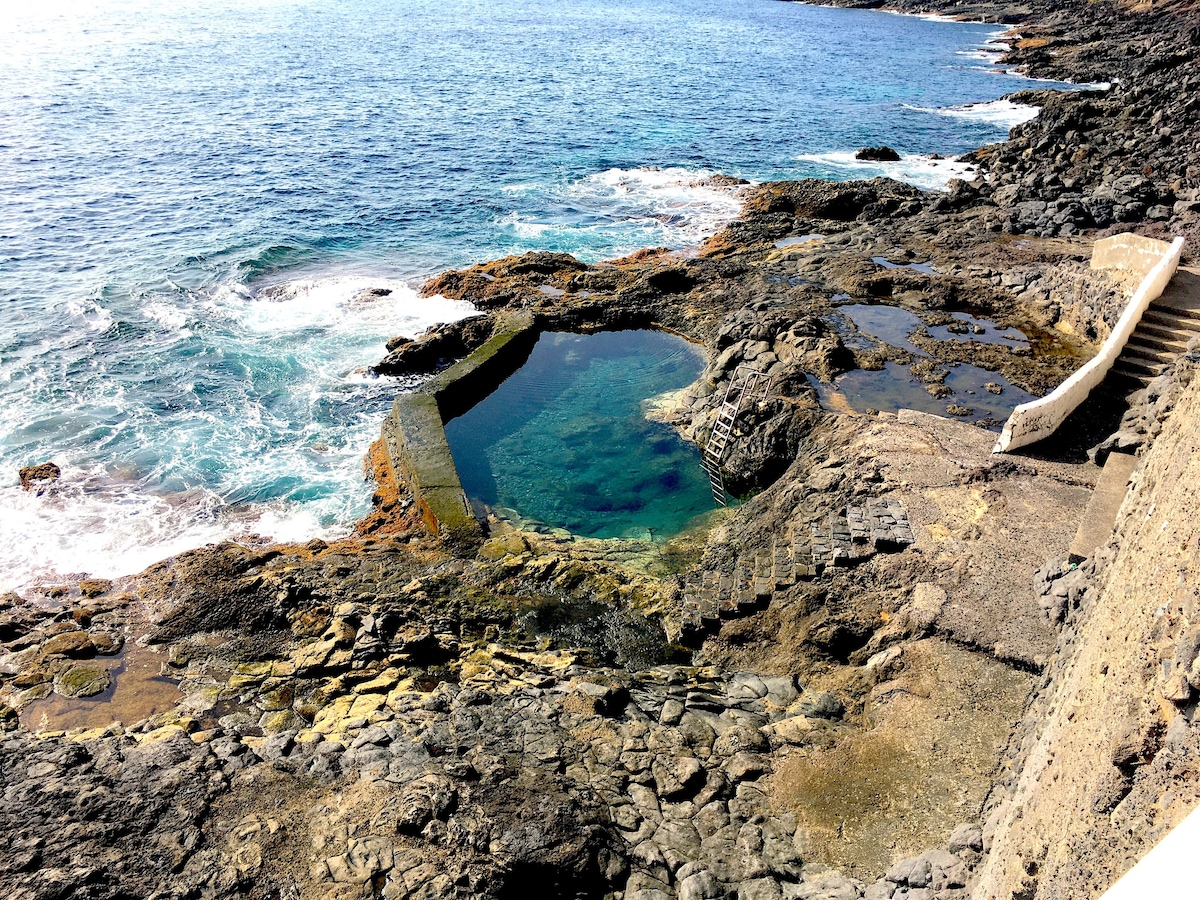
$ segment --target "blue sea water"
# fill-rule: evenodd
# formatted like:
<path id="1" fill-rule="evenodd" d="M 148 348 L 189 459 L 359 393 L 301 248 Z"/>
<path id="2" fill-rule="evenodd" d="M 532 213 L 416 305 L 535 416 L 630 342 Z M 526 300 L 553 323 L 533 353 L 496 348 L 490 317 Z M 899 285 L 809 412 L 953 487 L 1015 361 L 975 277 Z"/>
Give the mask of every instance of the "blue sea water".
<path id="1" fill-rule="evenodd" d="M 363 375 L 389 338 L 470 313 L 466 305 L 416 295 L 414 284 L 446 267 L 532 249 L 566 250 L 592 261 L 648 245 L 687 246 L 714 231 L 738 212 L 737 197 L 703 182 L 714 171 L 757 180 L 804 176 L 840 178 L 886 173 L 934 186 L 957 172 L 953 163 L 932 165 L 922 154 L 951 155 L 1000 138 L 1028 111 L 995 99 L 1023 83 L 994 69 L 987 51 L 994 28 L 762 0 L 341 0 L 39 0 L 0 8 L 0 590 L 78 573 L 117 576 L 189 546 L 248 532 L 293 540 L 345 530 L 368 506 L 360 460 L 400 383 Z M 47 459 L 64 466 L 62 483 L 41 497 L 18 489 L 17 467 Z M 883 142 L 906 155 L 901 164 L 854 164 L 853 149 Z"/>

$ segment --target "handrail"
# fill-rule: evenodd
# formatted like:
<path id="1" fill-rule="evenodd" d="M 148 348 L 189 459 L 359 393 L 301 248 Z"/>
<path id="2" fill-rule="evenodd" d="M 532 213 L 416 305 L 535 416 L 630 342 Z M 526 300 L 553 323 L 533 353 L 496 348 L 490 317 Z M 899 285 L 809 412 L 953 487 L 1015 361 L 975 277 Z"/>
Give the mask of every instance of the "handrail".
<path id="1" fill-rule="evenodd" d="M 1177 269 L 1183 252 L 1184 238 L 1178 237 L 1170 245 L 1160 260 L 1147 273 L 1110 334 L 1095 357 L 1074 373 L 1054 391 L 1039 399 L 1017 406 L 1009 418 L 992 452 L 1003 453 L 1028 445 L 1051 435 L 1103 380 L 1119 356 L 1150 304 L 1160 296 Z"/>

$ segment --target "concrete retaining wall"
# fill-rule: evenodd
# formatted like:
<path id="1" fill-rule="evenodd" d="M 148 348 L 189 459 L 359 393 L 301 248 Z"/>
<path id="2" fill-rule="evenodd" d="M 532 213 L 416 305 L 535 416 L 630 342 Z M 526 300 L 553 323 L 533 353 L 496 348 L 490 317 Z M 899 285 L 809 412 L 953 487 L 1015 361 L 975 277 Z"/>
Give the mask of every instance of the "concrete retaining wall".
<path id="1" fill-rule="evenodd" d="M 478 543 L 483 537 L 483 527 L 475 516 L 462 485 L 445 433 L 444 423 L 470 409 L 524 363 L 537 340 L 540 331 L 532 314 L 520 314 L 504 321 L 490 340 L 463 360 L 428 381 L 418 391 L 398 396 L 381 430 L 393 476 L 410 490 L 430 532 L 448 543 L 461 547 Z"/>
<path id="2" fill-rule="evenodd" d="M 1135 235 L 1121 234 L 1095 242 L 1092 265 L 1097 268 L 1122 268 L 1144 275 L 1141 283 L 1097 355 L 1047 396 L 1016 407 L 1007 422 L 993 452 L 1006 452 L 1034 443 L 1051 435 L 1103 380 L 1119 356 L 1149 305 L 1162 294 L 1177 269 L 1183 250 L 1184 238 L 1177 238 L 1171 244 Z"/>
<path id="3" fill-rule="evenodd" d="M 1120 234 L 1094 242 L 1091 263 L 1091 268 L 1098 269 L 1116 268 L 1135 273 L 1145 278 L 1155 267 L 1169 250 L 1171 246 L 1162 241 L 1133 234 Z"/>

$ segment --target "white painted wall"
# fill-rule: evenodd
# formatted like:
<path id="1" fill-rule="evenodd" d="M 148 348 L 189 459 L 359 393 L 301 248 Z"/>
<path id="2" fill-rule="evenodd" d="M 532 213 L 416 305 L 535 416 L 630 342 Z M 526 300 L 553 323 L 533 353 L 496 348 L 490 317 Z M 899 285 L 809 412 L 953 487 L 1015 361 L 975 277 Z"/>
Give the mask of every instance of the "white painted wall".
<path id="1" fill-rule="evenodd" d="M 1144 278 L 1107 339 L 1095 357 L 1074 373 L 1053 392 L 1044 397 L 1016 407 L 1009 418 L 993 451 L 997 453 L 1010 451 L 1050 436 L 1105 378 L 1150 304 L 1162 294 L 1177 269 L 1184 246 L 1184 238 L 1177 238 L 1170 244 L 1134 235 L 1116 235 L 1098 242 L 1094 249 L 1092 266 L 1099 268 L 1096 260 L 1102 261 L 1104 267 L 1116 267 L 1145 272 Z M 1156 248 L 1151 245 L 1157 245 L 1158 261 L 1149 266 Z"/>

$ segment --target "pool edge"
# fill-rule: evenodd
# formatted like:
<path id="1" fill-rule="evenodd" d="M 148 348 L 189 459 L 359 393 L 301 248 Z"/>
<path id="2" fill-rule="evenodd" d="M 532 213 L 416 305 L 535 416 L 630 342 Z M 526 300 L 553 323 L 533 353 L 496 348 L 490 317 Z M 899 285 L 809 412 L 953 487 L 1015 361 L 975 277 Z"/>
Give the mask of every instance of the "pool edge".
<path id="1" fill-rule="evenodd" d="M 472 353 L 433 378 L 417 390 L 397 397 L 380 433 L 393 476 L 410 489 L 428 531 L 446 543 L 460 547 L 471 547 L 483 541 L 484 527 L 475 515 L 462 485 L 445 433 L 445 424 L 468 409 L 491 392 L 527 359 L 542 329 L 532 312 L 522 312 L 502 318 L 491 338 Z"/>

